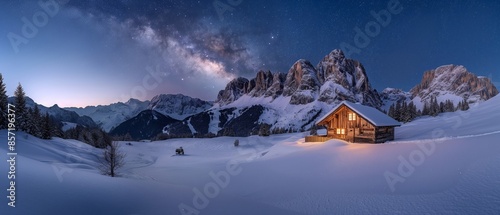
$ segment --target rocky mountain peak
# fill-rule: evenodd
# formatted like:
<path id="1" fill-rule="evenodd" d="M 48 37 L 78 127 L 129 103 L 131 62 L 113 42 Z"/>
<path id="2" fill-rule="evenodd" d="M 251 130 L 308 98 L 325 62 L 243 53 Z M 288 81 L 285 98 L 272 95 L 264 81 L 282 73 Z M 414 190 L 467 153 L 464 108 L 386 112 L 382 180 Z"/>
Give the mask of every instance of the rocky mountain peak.
<path id="1" fill-rule="evenodd" d="M 243 94 L 247 92 L 246 89 L 247 89 L 249 84 L 249 80 L 245 78 L 241 77 L 237 77 L 239 78 L 234 79 L 227 84 L 225 89 L 220 91 L 215 102 L 224 105 L 228 104 L 236 100 L 242 96 Z"/>
<path id="2" fill-rule="evenodd" d="M 458 65 L 445 65 L 425 72 L 420 83 L 410 90 L 412 97 L 420 97 L 422 101 L 430 99 L 432 97 L 438 97 L 444 94 L 451 94 L 462 97 L 470 102 L 483 101 L 493 97 L 498 94 L 498 90 L 491 82 L 488 78 L 479 77 L 467 70 L 464 66 Z"/>
<path id="3" fill-rule="evenodd" d="M 290 103 L 293 104 L 306 104 L 311 102 L 315 100 L 319 89 L 320 85 L 314 66 L 308 61 L 303 59 L 300 59 L 292 66 L 288 72 L 285 80 L 284 87 L 283 96 L 292 96 Z"/>
<path id="4" fill-rule="evenodd" d="M 261 71 L 257 72 L 256 77 L 248 82 L 248 86 L 246 88 L 246 93 L 247 91 L 249 96 L 258 97 L 263 96 L 273 83 L 273 74 L 269 71 L 265 71 L 259 70 Z"/>
<path id="5" fill-rule="evenodd" d="M 224 90 L 220 91 L 216 102 L 222 105 L 228 104 L 239 98 L 242 94 L 246 94 L 252 97 L 271 97 L 275 98 L 279 96 L 291 97 L 290 104 L 306 104 L 318 100 L 331 104 L 331 103 L 343 100 L 347 100 L 357 102 L 376 107 L 380 107 L 382 103 L 377 92 L 372 89 L 364 68 L 359 62 L 354 60 L 345 58 L 343 51 L 339 49 L 335 49 L 327 55 L 314 67 L 308 60 L 302 59 L 295 62 L 286 74 L 278 73 L 273 74 L 269 71 L 259 71 L 254 79 L 248 80 L 244 78 L 235 79 L 229 83 Z"/>
<path id="6" fill-rule="evenodd" d="M 360 102 L 375 107 L 380 107 L 382 102 L 378 94 L 371 86 L 369 82 L 368 77 L 362 64 L 356 60 L 350 59 L 346 59 L 342 51 L 337 49 L 326 56 L 317 65 L 317 75 L 319 80 L 322 85 L 319 100 L 330 103 L 336 100 L 348 100 L 354 102 Z"/>
<path id="7" fill-rule="evenodd" d="M 345 60 L 345 56 L 342 50 L 340 49 L 334 49 L 328 56 L 332 59 L 333 59 L 337 62 L 343 62 Z"/>
<path id="8" fill-rule="evenodd" d="M 170 116 L 177 119 L 182 119 L 187 116 L 201 112 L 208 109 L 212 106 L 211 102 L 204 101 L 200 99 L 187 96 L 180 94 L 161 94 L 152 98 L 150 103 L 148 109 L 157 111 L 165 115 Z"/>

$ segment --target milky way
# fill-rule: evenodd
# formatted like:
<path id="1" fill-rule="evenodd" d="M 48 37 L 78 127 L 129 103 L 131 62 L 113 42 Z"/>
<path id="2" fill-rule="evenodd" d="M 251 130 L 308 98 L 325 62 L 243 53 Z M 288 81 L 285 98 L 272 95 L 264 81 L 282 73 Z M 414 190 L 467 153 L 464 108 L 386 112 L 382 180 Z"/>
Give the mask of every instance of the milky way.
<path id="1" fill-rule="evenodd" d="M 42 0 L 46 6 L 57 2 L 57 8 L 40 6 L 37 2 L 8 0 L 0 10 L 1 35 L 5 35 L 0 44 L 0 68 L 11 94 L 19 81 L 24 85 L 28 95 L 44 105 L 77 106 L 104 104 L 126 100 L 131 97 L 146 100 L 160 93 L 179 93 L 214 101 L 218 91 L 224 88 L 227 82 L 238 76 L 253 78 L 258 70 L 270 70 L 274 72 L 286 72 L 295 61 L 304 58 L 315 64 L 333 49 L 350 46 L 358 51 L 344 50 L 349 56 L 362 62 L 374 87 L 380 90 L 388 86 L 408 90 L 417 83 L 424 71 L 446 64 L 461 64 L 476 74 L 491 77 L 496 84 L 499 80 L 500 26 L 497 22 L 500 18 L 500 3 L 493 1 L 470 2 L 458 1 L 449 2 L 393 0 L 371 2 L 367 1 L 270 1 L 227 0 L 187 1 L 133 1 L 129 0 L 111 1 Z M 36 35 L 29 38 L 22 34 L 25 20 L 36 27 Z M 25 43 L 13 45 L 12 34 L 26 39 Z M 361 41 L 362 36 L 370 41 Z"/>

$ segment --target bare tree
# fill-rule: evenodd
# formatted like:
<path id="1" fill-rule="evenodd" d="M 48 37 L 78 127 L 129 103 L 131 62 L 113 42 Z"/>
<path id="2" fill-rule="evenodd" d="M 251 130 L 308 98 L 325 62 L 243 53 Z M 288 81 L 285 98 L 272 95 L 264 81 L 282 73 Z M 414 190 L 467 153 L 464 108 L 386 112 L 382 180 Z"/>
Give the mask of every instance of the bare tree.
<path id="1" fill-rule="evenodd" d="M 123 153 L 119 150 L 119 146 L 116 142 L 112 142 L 105 150 L 101 159 L 100 157 L 100 162 L 101 166 L 100 169 L 102 173 L 102 174 L 112 176 L 110 177 L 115 177 L 117 174 L 117 170 L 121 168 L 124 164 L 124 162 L 125 154 Z"/>

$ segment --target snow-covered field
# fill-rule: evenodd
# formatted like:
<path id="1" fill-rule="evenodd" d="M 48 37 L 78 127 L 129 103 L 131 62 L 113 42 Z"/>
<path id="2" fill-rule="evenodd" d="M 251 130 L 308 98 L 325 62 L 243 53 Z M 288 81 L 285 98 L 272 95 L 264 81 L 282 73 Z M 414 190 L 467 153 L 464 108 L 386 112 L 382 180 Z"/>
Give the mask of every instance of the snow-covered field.
<path id="1" fill-rule="evenodd" d="M 253 136 L 239 139 L 240 147 L 233 147 L 234 137 L 222 137 L 210 139 L 176 139 L 154 142 L 120 142 L 121 150 L 127 153 L 125 166 L 122 171 L 122 177 L 112 178 L 100 175 L 97 169 L 97 156 L 102 151 L 76 141 L 56 139 L 45 141 L 18 132 L 17 149 L 16 208 L 7 207 L 8 198 L 3 198 L 0 208 L 0 214 L 500 214 L 500 110 L 500 97 L 497 96 L 465 112 L 446 113 L 434 118 L 426 117 L 404 125 L 396 129 L 396 140 L 385 144 L 356 144 L 333 140 L 323 143 L 303 143 L 305 133 L 286 134 L 263 137 Z M 1 144 L 0 155 L 4 162 L 1 166 L 3 194 L 7 195 L 7 144 Z M 181 146 L 186 150 L 186 156 L 172 156 L 174 149 Z M 0 138 L 6 140 L 6 131 L 1 131 Z"/>

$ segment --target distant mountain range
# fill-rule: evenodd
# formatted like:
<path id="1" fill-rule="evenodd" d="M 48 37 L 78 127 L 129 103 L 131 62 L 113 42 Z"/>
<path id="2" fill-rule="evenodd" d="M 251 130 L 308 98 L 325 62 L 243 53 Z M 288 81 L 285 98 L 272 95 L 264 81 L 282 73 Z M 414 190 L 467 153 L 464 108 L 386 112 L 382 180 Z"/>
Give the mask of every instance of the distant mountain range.
<path id="1" fill-rule="evenodd" d="M 38 105 L 43 112 L 47 111 L 62 121 L 87 126 L 100 126 L 111 134 L 120 135 L 129 134 L 134 139 L 149 139 L 161 133 L 174 136 L 207 135 L 229 135 L 244 136 L 256 134 L 261 124 L 268 124 L 275 133 L 306 130 L 311 127 L 316 119 L 329 111 L 340 102 L 345 100 L 371 106 L 385 112 L 396 101 L 413 101 L 419 109 L 434 96 L 439 101 L 451 100 L 456 104 L 464 99 L 470 103 L 481 102 L 497 95 L 498 91 L 488 78 L 478 77 L 462 66 L 446 65 L 425 72 L 421 81 L 408 92 L 399 89 L 387 88 L 380 92 L 372 88 L 367 74 L 362 64 L 358 61 L 346 58 L 341 50 L 336 49 L 327 55 L 315 66 L 305 59 L 301 59 L 294 63 L 287 73 L 273 73 L 269 71 L 258 71 L 254 79 L 237 78 L 229 82 L 225 88 L 219 92 L 214 103 L 179 94 L 171 95 L 164 94 L 153 97 L 151 101 L 142 101 L 131 99 L 124 103 L 120 102 L 108 105 L 90 106 L 83 108 L 68 108 L 62 109 L 56 106 L 48 108 Z M 27 106 L 35 106 L 34 102 L 30 100 Z"/>
<path id="2" fill-rule="evenodd" d="M 91 118 L 95 123 L 108 132 L 113 128 L 117 126 L 121 123 L 135 116 L 148 107 L 149 103 L 148 101 L 140 101 L 136 99 L 131 99 L 124 103 L 120 102 L 107 105 L 92 106 L 88 106 L 84 108 L 64 108 L 67 110 L 75 112 L 81 116 L 87 116 Z"/>
<path id="3" fill-rule="evenodd" d="M 203 101 L 197 98 L 192 98 L 181 94 L 169 95 L 162 94 L 153 97 L 151 101 L 140 101 L 136 99 L 131 99 L 125 103 L 119 102 L 108 105 L 90 106 L 83 108 L 64 108 L 67 110 L 73 111 L 82 116 L 88 116 L 91 118 L 106 131 L 110 131 L 121 123 L 134 117 L 144 110 L 153 110 L 175 119 L 183 119 L 188 116 L 201 112 L 211 107 L 213 102 Z"/>

